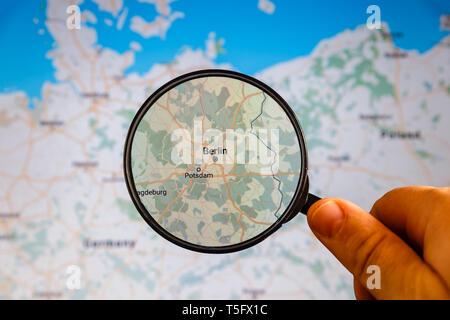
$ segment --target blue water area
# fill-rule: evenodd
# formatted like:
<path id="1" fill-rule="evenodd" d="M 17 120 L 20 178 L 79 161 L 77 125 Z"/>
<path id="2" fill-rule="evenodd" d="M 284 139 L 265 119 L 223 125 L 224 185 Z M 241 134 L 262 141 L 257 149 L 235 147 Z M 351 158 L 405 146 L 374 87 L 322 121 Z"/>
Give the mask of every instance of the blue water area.
<path id="1" fill-rule="evenodd" d="M 450 33 L 439 29 L 439 18 L 442 13 L 450 14 L 450 0 L 395 0 L 376 1 L 372 0 L 324 0 L 306 1 L 272 0 L 276 6 L 274 14 L 270 15 L 257 9 L 257 0 L 240 1 L 236 0 L 225 1 L 199 0 L 192 1 L 180 0 L 171 3 L 172 11 L 180 11 L 185 14 L 185 18 L 174 21 L 165 38 L 153 37 L 146 39 L 129 29 L 131 16 L 140 15 L 149 23 L 158 16 L 154 6 L 134 0 L 126 0 L 124 7 L 128 7 L 128 14 L 122 30 L 116 29 L 117 18 L 107 12 L 100 11 L 97 5 L 90 0 L 85 0 L 80 10 L 89 10 L 95 14 L 98 21 L 95 25 L 88 23 L 87 26 L 97 28 L 99 46 L 109 47 L 121 53 L 129 50 L 131 41 L 139 42 L 144 50 L 136 53 L 135 64 L 126 70 L 127 73 L 134 72 L 142 74 L 148 71 L 153 64 L 170 62 L 186 46 L 196 49 L 203 48 L 210 31 L 214 31 L 218 38 L 224 38 L 226 53 L 218 56 L 217 62 L 231 63 L 237 70 L 249 74 L 253 74 L 277 63 L 309 54 L 321 39 L 329 38 L 346 29 L 352 29 L 365 23 L 369 15 L 365 10 L 370 4 L 377 4 L 381 9 L 381 19 L 389 24 L 391 31 L 400 32 L 404 35 L 394 39 L 396 45 L 404 49 L 416 49 L 420 52 L 425 52 Z M 0 92 L 10 92 L 16 90 L 23 90 L 32 98 L 41 98 L 42 84 L 46 81 L 54 82 L 54 69 L 50 60 L 46 58 L 46 54 L 55 45 L 45 26 L 45 1 L 11 1 L 1 0 L 0 5 L 0 39 L 2 46 L 0 53 Z M 113 25 L 109 26 L 104 23 L 105 19 L 113 20 Z M 44 34 L 39 34 L 39 30 L 43 30 Z"/>
<path id="2" fill-rule="evenodd" d="M 0 2 L 0 41 L 1 45 L 0 54 L 0 92 L 10 92 L 18 90 L 23 90 L 32 97 L 40 97 L 41 89 L 44 81 L 54 81 L 54 70 L 51 61 L 46 58 L 46 53 L 52 49 L 53 39 L 45 27 L 45 2 L 41 1 L 8 1 L 4 0 Z M 38 34 L 39 30 L 42 30 L 43 34 Z"/>

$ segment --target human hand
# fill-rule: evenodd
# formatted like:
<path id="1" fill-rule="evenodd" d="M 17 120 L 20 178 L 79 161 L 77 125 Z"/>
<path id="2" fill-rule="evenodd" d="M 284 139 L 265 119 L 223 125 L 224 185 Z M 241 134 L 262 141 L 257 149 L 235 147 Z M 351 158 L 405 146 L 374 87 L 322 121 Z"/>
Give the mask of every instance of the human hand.
<path id="1" fill-rule="evenodd" d="M 317 202 L 309 209 L 307 217 L 311 229 L 318 238 L 354 276 L 355 295 L 357 299 L 450 299 L 450 188 L 416 187 L 407 187 L 391 190 L 374 204 L 370 214 L 347 200 L 336 198 L 326 198 Z M 367 279 L 372 275 L 366 271 L 371 264 L 380 267 L 380 289 L 367 289 Z"/>

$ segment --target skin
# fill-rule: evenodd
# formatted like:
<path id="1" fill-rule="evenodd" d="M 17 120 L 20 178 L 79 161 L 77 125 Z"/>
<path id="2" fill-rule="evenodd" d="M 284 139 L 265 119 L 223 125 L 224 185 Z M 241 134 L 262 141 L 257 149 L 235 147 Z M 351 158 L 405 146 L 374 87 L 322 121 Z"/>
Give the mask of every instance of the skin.
<path id="1" fill-rule="evenodd" d="M 308 222 L 312 231 L 318 238 L 354 276 L 354 290 L 357 299 L 450 299 L 450 188 L 440 188 L 416 186 L 394 189 L 375 202 L 369 213 L 349 201 L 338 198 L 325 198 L 314 204 L 308 212 Z M 372 265 L 379 266 L 381 283 L 379 289 L 368 289 L 367 280 L 374 273 L 368 273 L 367 268 Z"/>

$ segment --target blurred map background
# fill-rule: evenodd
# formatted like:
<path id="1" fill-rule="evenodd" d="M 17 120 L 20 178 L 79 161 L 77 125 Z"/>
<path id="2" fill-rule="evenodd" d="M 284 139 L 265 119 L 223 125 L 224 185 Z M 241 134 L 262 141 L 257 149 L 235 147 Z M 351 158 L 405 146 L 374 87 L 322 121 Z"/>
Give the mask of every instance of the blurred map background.
<path id="1" fill-rule="evenodd" d="M 179 248 L 164 240 L 147 226 L 132 205 L 125 186 L 122 169 L 124 139 L 132 118 L 145 99 L 162 84 L 183 73 L 203 68 L 226 68 L 256 76 L 277 90 L 295 110 L 305 132 L 309 151 L 311 191 L 320 195 L 344 197 L 369 210 L 375 200 L 394 187 L 418 184 L 450 186 L 450 1 L 297 1 L 254 0 L 242 1 L 98 0 L 72 1 L 50 0 L 44 1 L 2 1 L 0 17 L 0 204 L 0 298 L 69 299 L 105 298 L 216 299 L 264 298 L 269 299 L 353 299 L 352 278 L 312 235 L 303 216 L 299 215 L 270 238 L 254 247 L 238 253 L 223 255 L 198 254 Z M 365 24 L 370 15 L 366 10 L 373 3 L 380 7 L 382 24 L 380 29 L 369 29 Z M 68 29 L 69 5 L 80 6 L 81 20 L 80 29 Z M 80 288 L 75 290 L 70 284 L 73 276 L 80 277 Z"/>

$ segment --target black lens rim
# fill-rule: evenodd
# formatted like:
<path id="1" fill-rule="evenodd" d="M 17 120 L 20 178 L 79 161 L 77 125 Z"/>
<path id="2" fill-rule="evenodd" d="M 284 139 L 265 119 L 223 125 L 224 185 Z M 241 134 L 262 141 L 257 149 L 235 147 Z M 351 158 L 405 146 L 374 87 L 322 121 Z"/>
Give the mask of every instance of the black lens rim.
<path id="1" fill-rule="evenodd" d="M 145 101 L 136 114 L 131 124 L 126 138 L 124 152 L 124 168 L 125 180 L 128 191 L 133 202 L 139 213 L 149 226 L 165 239 L 179 246 L 196 252 L 207 253 L 229 253 L 239 251 L 253 246 L 262 241 L 279 229 L 284 222 L 291 216 L 298 212 L 293 212 L 303 205 L 303 203 L 299 203 L 307 192 L 307 150 L 303 132 L 296 116 L 294 112 L 282 97 L 266 84 L 252 77 L 233 71 L 218 69 L 206 69 L 188 73 L 180 76 L 168 82 L 157 90 Z M 224 246 L 206 246 L 194 244 L 177 237 L 162 227 L 151 215 L 140 200 L 135 185 L 131 167 L 131 154 L 132 144 L 136 130 L 143 117 L 159 98 L 167 92 L 182 83 L 195 79 L 204 77 L 225 77 L 240 80 L 250 84 L 260 89 L 267 94 L 279 104 L 283 109 L 294 127 L 300 148 L 301 158 L 301 165 L 300 178 L 293 197 L 280 218 L 275 223 L 259 234 L 247 240 L 236 244 Z"/>

